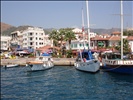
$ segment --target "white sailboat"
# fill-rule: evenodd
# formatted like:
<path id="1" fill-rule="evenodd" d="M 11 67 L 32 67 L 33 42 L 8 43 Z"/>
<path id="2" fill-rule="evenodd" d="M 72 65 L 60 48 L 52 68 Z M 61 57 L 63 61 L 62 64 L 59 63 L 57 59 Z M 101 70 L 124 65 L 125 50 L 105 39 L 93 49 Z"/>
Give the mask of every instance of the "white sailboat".
<path id="1" fill-rule="evenodd" d="M 103 65 L 103 69 L 107 69 L 107 71 L 119 73 L 126 74 L 133 74 L 133 59 L 125 59 L 127 60 L 123 59 L 123 1 L 121 0 L 121 15 L 120 13 L 121 19 L 121 54 L 117 55 L 119 54 L 112 54 L 112 52 L 110 56 L 109 54 L 107 55 L 106 53 L 102 59 L 102 62 L 104 66 Z M 113 56 L 121 56 L 119 58 L 121 59 L 114 59 L 111 57 L 115 57 Z M 112 59 L 109 59 L 108 57 L 109 55 Z"/>
<path id="2" fill-rule="evenodd" d="M 90 72 L 94 73 L 98 71 L 99 71 L 100 67 L 100 62 L 96 59 L 94 58 L 92 53 L 91 50 L 86 50 L 84 49 L 81 53 L 81 50 L 78 51 L 80 51 L 77 58 L 75 63 L 74 64 L 76 69 L 82 71 Z M 90 30 L 89 29 L 89 20 L 87 21 L 88 23 L 88 40 L 89 44 L 88 46 L 90 49 L 90 38 L 89 34 Z M 88 1 L 86 1 L 87 13 L 87 19 L 89 17 L 88 10 Z M 82 27 L 84 28 L 84 23 L 83 14 L 83 8 L 82 10 Z M 85 32 L 84 34 L 84 29 L 83 30 L 83 38 L 84 40 L 84 36 Z M 85 43 L 84 41 L 84 45 L 85 47 Z"/>

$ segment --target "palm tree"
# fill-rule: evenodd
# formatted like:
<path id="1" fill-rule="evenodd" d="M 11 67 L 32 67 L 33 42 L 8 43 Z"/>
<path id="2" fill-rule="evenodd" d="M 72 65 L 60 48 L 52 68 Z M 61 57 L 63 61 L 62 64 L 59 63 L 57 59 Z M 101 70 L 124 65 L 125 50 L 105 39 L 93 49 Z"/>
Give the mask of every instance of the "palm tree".
<path id="1" fill-rule="evenodd" d="M 58 45 L 58 31 L 57 30 L 53 30 L 49 35 L 49 39 L 53 40 L 53 45 L 56 46 Z"/>
<path id="2" fill-rule="evenodd" d="M 61 28 L 59 31 L 58 36 L 58 41 L 60 41 L 60 47 L 62 47 L 62 43 L 64 39 L 65 34 L 65 32 L 66 34 L 65 29 Z"/>
<path id="3" fill-rule="evenodd" d="M 131 52 L 131 48 L 129 47 L 129 43 L 127 39 L 123 39 L 123 52 L 126 53 Z M 119 43 L 119 45 L 114 48 L 116 49 L 118 49 L 116 50 L 121 51 L 121 42 L 119 41 L 118 45 Z"/>
<path id="4" fill-rule="evenodd" d="M 68 41 L 69 45 L 69 51 L 71 49 L 70 44 L 71 46 L 71 40 L 77 39 L 76 38 L 74 32 L 70 29 L 66 29 L 66 31 L 64 39 L 67 41 Z"/>

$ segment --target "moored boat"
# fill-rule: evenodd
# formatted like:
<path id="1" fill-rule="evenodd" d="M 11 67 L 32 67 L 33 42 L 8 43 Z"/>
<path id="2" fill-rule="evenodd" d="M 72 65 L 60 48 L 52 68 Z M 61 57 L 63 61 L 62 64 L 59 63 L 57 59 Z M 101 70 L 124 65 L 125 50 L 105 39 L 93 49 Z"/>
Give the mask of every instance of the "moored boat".
<path id="1" fill-rule="evenodd" d="M 76 69 L 82 71 L 90 72 L 93 73 L 97 73 L 95 72 L 99 71 L 100 67 L 100 63 L 97 58 L 94 58 L 93 54 L 92 56 L 92 51 L 88 49 L 89 50 L 85 50 L 85 40 L 84 33 L 85 35 L 84 28 L 84 21 L 83 17 L 84 19 L 83 14 L 83 9 L 82 12 L 82 29 L 83 35 L 84 45 L 84 49 L 81 53 L 81 50 L 78 51 L 80 51 L 76 60 L 74 64 Z M 88 1 L 86 1 L 87 15 L 88 29 L 88 48 L 90 48 L 90 32 L 89 25 L 89 21 L 88 16 L 89 18 L 88 11 Z"/>
<path id="2" fill-rule="evenodd" d="M 100 67 L 100 62 L 96 59 L 94 58 L 91 51 L 89 50 L 83 50 L 83 52 L 79 53 L 78 57 L 77 58 L 75 63 L 74 64 L 76 68 L 77 69 L 83 71 L 95 73 L 95 72 L 99 71 Z"/>
<path id="3" fill-rule="evenodd" d="M 117 73 L 129 74 L 133 74 L 133 60 L 131 59 L 120 59 L 120 54 L 116 53 L 107 53 L 103 55 L 102 60 L 102 65 L 103 63 L 102 68 L 107 70 L 104 71 L 116 72 Z"/>
<path id="4" fill-rule="evenodd" d="M 40 56 L 36 57 L 37 58 L 33 61 L 26 62 L 26 66 L 30 68 L 31 69 L 27 71 L 40 71 L 52 68 L 54 66 L 52 57 L 49 55 L 42 56 L 44 55 Z"/>
<path id="5" fill-rule="evenodd" d="M 118 54 L 114 54 L 112 53 L 108 56 L 106 53 L 105 57 L 102 57 L 103 68 L 105 69 L 109 69 L 107 70 L 105 71 L 107 71 L 119 73 L 126 74 L 133 74 L 133 59 L 129 58 L 128 59 L 124 59 L 123 53 L 124 55 L 123 50 L 123 18 L 124 20 L 123 15 L 123 3 L 121 0 L 121 15 L 120 13 L 121 19 L 121 50 L 119 56 Z"/>
<path id="6" fill-rule="evenodd" d="M 3 67 L 8 68 L 18 67 L 20 65 L 16 64 L 8 64 Z"/>

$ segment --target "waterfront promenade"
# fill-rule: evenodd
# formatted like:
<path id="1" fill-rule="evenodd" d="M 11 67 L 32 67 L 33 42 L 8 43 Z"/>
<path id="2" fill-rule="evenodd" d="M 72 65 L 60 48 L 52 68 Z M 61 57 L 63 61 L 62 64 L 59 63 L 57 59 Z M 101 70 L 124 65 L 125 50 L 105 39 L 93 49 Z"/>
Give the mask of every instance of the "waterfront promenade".
<path id="1" fill-rule="evenodd" d="M 31 61 L 36 59 L 34 58 L 20 58 L 16 59 L 1 59 L 1 65 L 14 64 L 18 64 L 22 66 L 25 66 L 26 64 L 26 62 Z M 53 62 L 56 67 L 56 65 L 67 66 L 73 66 L 74 64 L 75 58 L 53 58 Z"/>

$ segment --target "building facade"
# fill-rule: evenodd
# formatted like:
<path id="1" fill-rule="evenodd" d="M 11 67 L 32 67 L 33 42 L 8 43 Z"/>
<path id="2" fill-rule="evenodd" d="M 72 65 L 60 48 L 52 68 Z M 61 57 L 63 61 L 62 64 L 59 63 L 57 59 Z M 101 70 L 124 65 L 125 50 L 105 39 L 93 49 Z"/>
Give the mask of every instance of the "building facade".
<path id="1" fill-rule="evenodd" d="M 44 38 L 45 34 L 43 29 L 42 28 L 34 27 L 28 27 L 28 29 L 23 31 L 23 48 L 32 49 L 36 49 L 45 45 L 44 40 Z"/>
<path id="2" fill-rule="evenodd" d="M 18 31 L 15 31 L 11 33 L 11 46 L 17 47 L 18 48 L 22 48 L 23 44 L 23 36 L 22 32 Z"/>
<path id="3" fill-rule="evenodd" d="M 1 51 L 9 51 L 10 49 L 10 45 L 11 37 L 7 36 L 1 36 L 1 49 L 0 47 Z"/>

